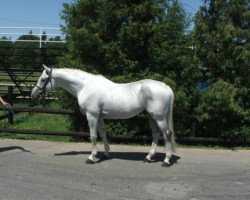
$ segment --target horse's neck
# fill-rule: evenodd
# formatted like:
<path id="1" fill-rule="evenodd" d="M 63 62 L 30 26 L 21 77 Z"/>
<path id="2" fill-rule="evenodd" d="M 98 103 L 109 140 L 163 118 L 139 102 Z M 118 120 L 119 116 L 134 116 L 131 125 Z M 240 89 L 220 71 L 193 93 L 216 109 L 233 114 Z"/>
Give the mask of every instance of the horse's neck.
<path id="1" fill-rule="evenodd" d="M 55 87 L 63 88 L 74 96 L 77 97 L 79 92 L 84 86 L 84 79 L 83 74 L 81 71 L 81 76 L 79 76 L 79 72 L 78 72 L 75 70 L 71 70 L 55 69 L 53 72 L 53 78 L 55 81 Z"/>

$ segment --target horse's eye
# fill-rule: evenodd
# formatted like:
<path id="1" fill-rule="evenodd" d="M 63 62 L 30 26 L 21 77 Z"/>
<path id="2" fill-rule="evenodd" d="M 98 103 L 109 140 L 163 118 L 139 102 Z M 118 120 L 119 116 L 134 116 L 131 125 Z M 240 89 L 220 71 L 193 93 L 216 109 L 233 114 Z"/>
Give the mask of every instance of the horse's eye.
<path id="1" fill-rule="evenodd" d="M 41 79 L 41 82 L 44 82 L 45 80 L 46 79 Z"/>

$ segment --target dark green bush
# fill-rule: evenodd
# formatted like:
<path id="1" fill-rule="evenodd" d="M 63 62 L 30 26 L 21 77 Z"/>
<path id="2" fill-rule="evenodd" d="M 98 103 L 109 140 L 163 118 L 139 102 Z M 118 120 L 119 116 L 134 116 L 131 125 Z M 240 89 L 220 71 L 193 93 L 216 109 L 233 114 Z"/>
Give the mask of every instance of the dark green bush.
<path id="1" fill-rule="evenodd" d="M 245 125 L 249 119 L 247 117 L 249 113 L 240 106 L 238 101 L 237 96 L 239 89 L 228 83 L 222 80 L 218 80 L 218 81 L 211 85 L 206 92 L 202 94 L 200 103 L 196 110 L 199 123 L 199 131 L 201 136 L 212 137 L 228 137 L 240 139 L 245 139 L 250 138 L 250 134 L 249 129 Z"/>

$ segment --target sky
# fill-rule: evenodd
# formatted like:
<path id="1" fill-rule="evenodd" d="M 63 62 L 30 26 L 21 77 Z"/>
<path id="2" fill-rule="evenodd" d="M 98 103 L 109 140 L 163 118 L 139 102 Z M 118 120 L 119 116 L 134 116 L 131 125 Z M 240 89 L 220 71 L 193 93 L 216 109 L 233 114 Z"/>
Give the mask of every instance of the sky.
<path id="1" fill-rule="evenodd" d="M 63 23 L 60 17 L 60 14 L 63 9 L 63 3 L 71 3 L 75 0 L 0 0 L 0 32 L 1 33 L 6 32 L 10 32 L 10 29 L 2 28 L 1 27 L 55 27 L 59 28 Z M 197 12 L 202 4 L 202 0 L 180 0 L 180 1 L 189 14 L 193 15 Z M 18 32 L 28 32 L 32 29 L 18 29 Z M 39 29 L 34 29 L 33 33 L 39 32 Z M 50 30 L 52 34 L 57 32 L 57 30 Z M 45 32 L 47 33 L 50 31 L 48 30 Z"/>

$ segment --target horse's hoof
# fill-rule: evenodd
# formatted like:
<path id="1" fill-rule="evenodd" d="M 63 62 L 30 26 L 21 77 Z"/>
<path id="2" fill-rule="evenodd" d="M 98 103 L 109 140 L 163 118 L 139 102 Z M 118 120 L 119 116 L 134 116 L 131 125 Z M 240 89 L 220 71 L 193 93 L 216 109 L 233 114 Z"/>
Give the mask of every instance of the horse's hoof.
<path id="1" fill-rule="evenodd" d="M 85 164 L 95 164 L 95 162 L 88 158 L 85 162 Z"/>
<path id="2" fill-rule="evenodd" d="M 104 155 L 106 154 L 102 155 L 101 160 L 108 160 L 113 159 L 108 155 Z"/>
<path id="3" fill-rule="evenodd" d="M 142 161 L 145 163 L 151 163 L 151 159 L 150 161 L 147 157 Z"/>
<path id="4" fill-rule="evenodd" d="M 169 163 L 165 162 L 163 162 L 161 166 L 164 167 L 170 167 L 171 165 Z"/>

